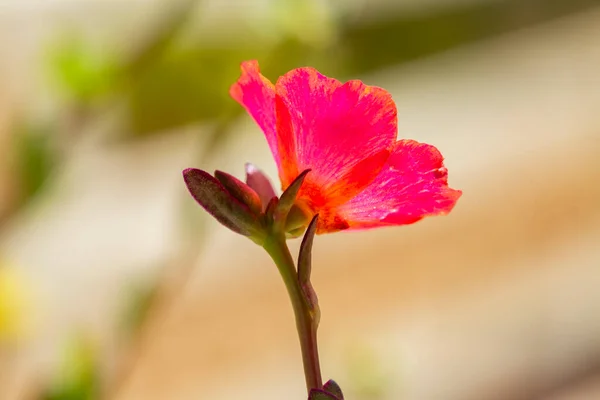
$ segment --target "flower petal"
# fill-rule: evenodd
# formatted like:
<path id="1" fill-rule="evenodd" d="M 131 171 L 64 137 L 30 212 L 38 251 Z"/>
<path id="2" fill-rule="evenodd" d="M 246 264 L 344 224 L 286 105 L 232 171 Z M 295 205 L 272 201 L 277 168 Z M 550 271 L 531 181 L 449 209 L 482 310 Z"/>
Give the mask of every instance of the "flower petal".
<path id="1" fill-rule="evenodd" d="M 386 152 L 391 150 L 396 139 L 397 129 L 396 108 L 390 94 L 381 88 L 367 86 L 359 81 L 350 81 L 344 84 L 334 79 L 328 78 L 311 68 L 300 68 L 287 73 L 278 80 L 276 86 L 277 129 L 280 135 L 295 138 L 284 143 L 288 146 L 285 153 L 295 155 L 295 160 L 291 160 L 292 165 L 283 169 L 282 184 L 284 188 L 303 170 L 309 169 L 313 171 L 307 179 L 306 190 L 320 190 L 322 198 L 338 203 L 343 203 L 360 191 L 373 180 L 388 158 Z M 368 169 L 360 165 L 365 160 L 370 160 Z"/>
<path id="2" fill-rule="evenodd" d="M 261 75 L 257 60 L 244 61 L 241 65 L 242 74 L 236 83 L 231 86 L 230 91 L 231 97 L 243 106 L 256 122 L 264 133 L 279 170 L 281 170 L 278 140 L 276 129 L 275 98 L 275 87 L 268 79 Z"/>
<path id="3" fill-rule="evenodd" d="M 363 191 L 355 197 L 337 209 L 337 216 L 348 223 L 349 229 L 363 229 L 387 225 L 400 225 L 413 223 L 427 216 L 446 214 L 451 211 L 462 192 L 448 187 L 447 182 L 447 170 L 443 165 L 443 158 L 439 151 L 433 146 L 410 140 L 401 140 L 396 143 L 394 150 L 383 169 L 373 182 Z M 320 233 L 327 232 L 329 228 L 323 224 L 320 228 Z"/>

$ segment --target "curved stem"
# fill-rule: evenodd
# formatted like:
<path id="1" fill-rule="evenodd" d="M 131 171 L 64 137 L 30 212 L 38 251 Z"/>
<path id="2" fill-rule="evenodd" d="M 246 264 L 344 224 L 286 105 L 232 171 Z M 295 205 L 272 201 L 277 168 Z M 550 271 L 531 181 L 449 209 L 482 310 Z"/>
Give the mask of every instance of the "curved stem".
<path id="1" fill-rule="evenodd" d="M 299 336 L 306 382 L 307 392 L 314 388 L 318 389 L 322 389 L 322 381 L 319 360 L 317 342 L 317 326 L 318 322 L 315 318 L 315 313 L 310 304 L 307 300 L 298 279 L 294 262 L 283 236 L 274 234 L 266 239 L 263 246 L 275 262 L 283 279 L 294 310 L 297 331 Z"/>

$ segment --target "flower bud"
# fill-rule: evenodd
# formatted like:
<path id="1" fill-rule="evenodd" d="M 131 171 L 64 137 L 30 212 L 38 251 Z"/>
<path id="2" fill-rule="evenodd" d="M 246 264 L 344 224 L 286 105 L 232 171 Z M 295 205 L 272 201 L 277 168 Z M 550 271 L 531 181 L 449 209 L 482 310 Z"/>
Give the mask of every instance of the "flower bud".
<path id="1" fill-rule="evenodd" d="M 246 163 L 245 167 L 246 173 L 246 181 L 247 185 L 251 187 L 258 195 L 262 203 L 262 210 L 265 210 L 269 202 L 272 198 L 276 196 L 275 191 L 268 177 L 259 169 L 251 163 Z"/>
<path id="2" fill-rule="evenodd" d="M 250 186 L 231 175 L 219 170 L 215 171 L 215 176 L 231 195 L 241 202 L 249 207 L 251 211 L 258 215 L 262 214 L 262 207 L 261 200 L 257 192 L 250 187 Z"/>
<path id="3" fill-rule="evenodd" d="M 206 172 L 198 169 L 189 168 L 183 171 L 184 180 L 192 197 L 210 214 L 222 224 L 235 232 L 249 237 L 255 241 L 260 241 L 264 236 L 264 229 L 259 218 L 250 208 L 250 207 L 239 200 L 227 190 L 221 182 Z"/>

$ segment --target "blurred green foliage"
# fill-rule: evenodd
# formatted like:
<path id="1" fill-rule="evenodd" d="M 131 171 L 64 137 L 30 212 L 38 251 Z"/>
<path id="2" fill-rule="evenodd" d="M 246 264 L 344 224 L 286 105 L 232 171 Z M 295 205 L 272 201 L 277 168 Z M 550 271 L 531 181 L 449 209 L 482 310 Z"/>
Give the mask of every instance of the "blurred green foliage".
<path id="1" fill-rule="evenodd" d="M 353 74 L 359 74 L 409 61 L 421 57 L 447 50 L 460 45 L 529 26 L 571 13 L 578 12 L 599 4 L 598 0 L 497 0 L 495 1 L 460 3 L 443 7 L 432 7 L 432 11 L 408 15 L 398 14 L 361 23 L 344 24 L 341 28 L 342 41 L 348 49 L 348 57 L 347 62 Z"/>
<path id="2" fill-rule="evenodd" d="M 227 120 L 237 113 L 237 109 L 228 95 L 230 80 L 239 70 L 239 62 L 233 61 L 249 57 L 253 54 L 260 53 L 260 49 L 254 52 L 250 49 L 204 49 L 200 48 L 169 52 L 156 60 L 135 77 L 125 94 L 129 108 L 132 133 L 137 135 L 175 128 L 198 121 Z"/>
<path id="3" fill-rule="evenodd" d="M 43 186 L 57 161 L 58 157 L 56 150 L 56 133 L 50 125 L 40 124 L 36 124 L 29 122 L 24 125 L 16 127 L 14 135 L 15 139 L 13 143 L 14 149 L 16 167 L 15 169 L 18 176 L 19 188 L 19 192 L 22 204 L 28 199 L 36 195 Z"/>
<path id="4" fill-rule="evenodd" d="M 116 78 L 116 69 L 117 63 L 115 55 L 96 52 L 91 51 L 89 46 L 76 35 L 72 34 L 63 37 L 56 45 L 49 50 L 48 57 L 49 72 L 58 89 L 71 101 L 84 105 L 88 105 L 96 99 L 105 95 L 111 90 Z"/>
<path id="5" fill-rule="evenodd" d="M 91 341 L 83 335 L 75 336 L 67 345 L 64 351 L 63 358 L 58 374 L 50 389 L 41 398 L 44 400 L 94 400 L 100 397 L 100 387 L 99 374 L 97 362 L 97 353 L 95 348 Z"/>
<path id="6" fill-rule="evenodd" d="M 134 282 L 128 290 L 124 291 L 125 297 L 123 302 L 124 308 L 121 315 L 120 324 L 125 335 L 129 337 L 136 334 L 143 324 L 157 296 L 157 292 L 158 282 L 146 283 Z"/>
<path id="7" fill-rule="evenodd" d="M 110 100 L 125 99 L 128 106 L 128 132 L 135 136 L 164 131 L 200 121 L 226 123 L 240 113 L 241 109 L 228 96 L 229 86 L 238 78 L 240 61 L 252 58 L 259 59 L 266 75 L 273 79 L 294 67 L 312 65 L 328 74 L 344 79 L 451 48 L 462 44 L 533 24 L 596 4 L 595 0 L 504 0 L 433 7 L 422 13 L 390 13 L 366 20 L 344 18 L 341 14 L 328 17 L 314 1 L 288 0 L 284 2 L 273 2 L 274 24 L 284 24 L 277 42 L 273 44 L 251 30 L 239 30 L 237 38 L 229 39 L 225 45 L 213 44 L 214 38 L 227 33 L 225 28 L 212 34 L 213 40 L 200 36 L 183 47 L 178 39 L 186 26 L 191 23 L 189 17 L 200 2 L 188 0 L 178 2 L 166 10 L 164 18 L 147 41 L 128 59 L 117 60 L 114 54 L 98 54 L 91 51 L 79 40 L 69 37 L 51 53 L 50 62 L 55 81 L 80 106 L 87 105 L 111 92 Z M 314 30 L 305 27 L 317 23 L 323 39 L 308 34 Z"/>

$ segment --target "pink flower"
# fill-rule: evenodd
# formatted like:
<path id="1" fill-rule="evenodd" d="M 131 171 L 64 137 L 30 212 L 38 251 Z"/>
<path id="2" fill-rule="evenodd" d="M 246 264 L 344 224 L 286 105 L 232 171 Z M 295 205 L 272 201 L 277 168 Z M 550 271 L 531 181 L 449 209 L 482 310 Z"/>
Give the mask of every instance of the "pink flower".
<path id="1" fill-rule="evenodd" d="M 449 188 L 447 182 L 447 170 L 443 165 L 443 157 L 435 147 L 412 140 L 397 140 L 397 111 L 390 94 L 383 89 L 366 85 L 357 80 L 342 83 L 308 67 L 295 69 L 280 77 L 275 85 L 259 73 L 258 61 L 247 61 L 241 64 L 242 75 L 230 90 L 231 96 L 245 108 L 263 131 L 276 162 L 282 187 L 284 191 L 303 170 L 311 169 L 300 190 L 296 204 L 309 215 L 319 214 L 318 234 L 346 229 L 364 229 L 385 226 L 411 224 L 427 216 L 448 214 L 461 195 L 461 191 Z"/>

